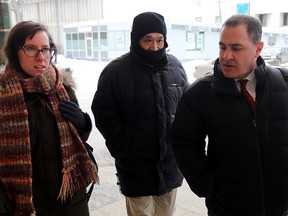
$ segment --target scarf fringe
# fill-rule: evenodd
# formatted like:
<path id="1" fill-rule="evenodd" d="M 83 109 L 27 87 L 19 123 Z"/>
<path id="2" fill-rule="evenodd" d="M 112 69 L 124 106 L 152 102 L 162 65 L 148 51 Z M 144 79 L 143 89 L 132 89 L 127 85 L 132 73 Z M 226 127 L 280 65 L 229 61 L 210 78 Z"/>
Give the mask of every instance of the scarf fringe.
<path id="1" fill-rule="evenodd" d="M 75 190 L 74 184 L 72 184 L 72 178 L 71 173 L 64 173 L 63 176 L 62 183 L 59 194 L 57 199 L 59 199 L 59 197 L 62 201 L 66 201 L 66 200 L 70 194 L 71 197 Z M 73 190 L 72 188 L 73 186 Z"/>
<path id="2" fill-rule="evenodd" d="M 99 185 L 100 183 L 100 181 L 97 171 L 95 173 L 95 170 L 97 170 L 96 165 L 91 162 L 90 162 L 92 166 L 89 166 L 89 170 L 88 170 L 91 174 L 92 172 L 92 179 L 91 179 L 94 183 Z"/>
<path id="3" fill-rule="evenodd" d="M 97 173 L 95 172 L 96 168 L 94 164 L 92 162 L 88 162 L 86 166 L 87 172 L 88 173 L 90 173 L 90 177 L 89 179 L 85 179 L 85 182 L 81 181 L 81 178 L 76 178 L 78 177 L 73 178 L 70 170 L 70 172 L 63 173 L 62 182 L 62 183 L 59 194 L 57 198 L 57 199 L 61 199 L 62 201 L 66 201 L 68 197 L 72 198 L 76 191 L 84 187 L 86 187 L 92 182 L 98 184 L 100 183 L 99 177 Z"/>

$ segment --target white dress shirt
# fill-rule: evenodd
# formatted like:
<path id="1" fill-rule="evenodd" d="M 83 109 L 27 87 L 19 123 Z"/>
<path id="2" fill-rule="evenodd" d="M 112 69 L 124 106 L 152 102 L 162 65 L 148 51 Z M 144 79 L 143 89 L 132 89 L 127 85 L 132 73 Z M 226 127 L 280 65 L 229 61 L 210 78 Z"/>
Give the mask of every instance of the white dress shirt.
<path id="1" fill-rule="evenodd" d="M 246 88 L 248 92 L 249 92 L 255 102 L 256 94 L 256 90 L 255 92 L 256 84 L 256 80 L 254 72 L 254 69 L 248 76 L 243 79 L 247 79 L 248 81 L 246 85 Z M 240 83 L 237 81 L 240 79 L 235 79 L 236 85 L 239 91 L 240 93 L 241 91 Z"/>

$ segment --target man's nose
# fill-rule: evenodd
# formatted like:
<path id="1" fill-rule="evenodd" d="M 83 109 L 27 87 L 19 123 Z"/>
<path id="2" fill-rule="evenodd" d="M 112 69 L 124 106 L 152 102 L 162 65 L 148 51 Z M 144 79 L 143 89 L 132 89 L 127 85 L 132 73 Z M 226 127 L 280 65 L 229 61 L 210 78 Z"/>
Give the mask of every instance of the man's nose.
<path id="1" fill-rule="evenodd" d="M 155 41 L 152 41 L 150 48 L 150 50 L 155 51 L 157 51 L 159 49 L 158 46 L 157 41 L 153 40 Z"/>
<path id="2" fill-rule="evenodd" d="M 230 49 L 226 49 L 224 53 L 223 58 L 227 60 L 227 59 L 231 59 L 233 55 L 233 53 Z"/>

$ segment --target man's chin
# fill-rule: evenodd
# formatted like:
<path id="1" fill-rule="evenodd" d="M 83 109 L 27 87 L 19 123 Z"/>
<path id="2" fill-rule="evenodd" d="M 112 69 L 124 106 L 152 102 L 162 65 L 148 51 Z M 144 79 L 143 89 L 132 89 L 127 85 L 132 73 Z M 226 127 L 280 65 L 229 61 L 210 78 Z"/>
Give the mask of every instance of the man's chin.
<path id="1" fill-rule="evenodd" d="M 222 71 L 224 76 L 227 78 L 237 78 L 237 74 L 238 75 L 236 72 L 230 71 Z"/>

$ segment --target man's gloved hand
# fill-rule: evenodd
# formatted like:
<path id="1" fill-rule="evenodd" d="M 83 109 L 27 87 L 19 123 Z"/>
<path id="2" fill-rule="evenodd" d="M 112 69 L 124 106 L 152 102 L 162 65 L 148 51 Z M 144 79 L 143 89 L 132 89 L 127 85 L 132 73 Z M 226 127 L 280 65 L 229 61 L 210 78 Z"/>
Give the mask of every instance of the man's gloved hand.
<path id="1" fill-rule="evenodd" d="M 77 104 L 74 103 L 74 102 L 67 100 L 60 103 L 60 110 L 65 119 L 70 121 L 76 128 L 81 129 L 85 129 L 86 124 L 86 120 L 84 114 Z"/>

